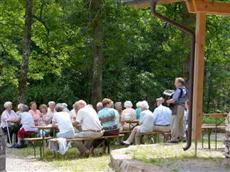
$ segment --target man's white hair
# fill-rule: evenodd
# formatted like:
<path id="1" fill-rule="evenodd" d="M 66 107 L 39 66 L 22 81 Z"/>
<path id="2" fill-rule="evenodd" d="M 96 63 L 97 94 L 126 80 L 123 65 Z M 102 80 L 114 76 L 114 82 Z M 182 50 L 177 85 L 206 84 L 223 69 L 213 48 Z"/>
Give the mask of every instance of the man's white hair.
<path id="1" fill-rule="evenodd" d="M 136 104 L 136 108 L 141 108 L 141 101 L 138 101 Z"/>
<path id="2" fill-rule="evenodd" d="M 48 104 L 49 106 L 53 104 L 53 105 L 57 104 L 53 101 L 49 101 Z"/>
<path id="3" fill-rule="evenodd" d="M 145 100 L 141 102 L 141 108 L 143 109 L 147 109 L 145 110 L 149 109 L 149 105 L 147 101 L 146 102 Z"/>
<path id="4" fill-rule="evenodd" d="M 132 108 L 133 106 L 132 102 L 130 101 L 125 101 L 124 106 L 126 108 Z"/>
<path id="5" fill-rule="evenodd" d="M 87 104 L 84 100 L 80 100 L 76 102 L 76 104 L 80 104 L 86 106 Z"/>
<path id="6" fill-rule="evenodd" d="M 4 108 L 8 108 L 8 107 L 12 106 L 12 102 L 8 101 L 4 103 Z"/>

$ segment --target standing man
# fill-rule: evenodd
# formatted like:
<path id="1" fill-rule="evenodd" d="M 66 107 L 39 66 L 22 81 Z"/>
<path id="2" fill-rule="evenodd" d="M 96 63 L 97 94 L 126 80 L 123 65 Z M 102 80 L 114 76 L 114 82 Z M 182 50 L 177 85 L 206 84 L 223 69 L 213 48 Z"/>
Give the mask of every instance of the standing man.
<path id="1" fill-rule="evenodd" d="M 172 98 L 168 100 L 167 101 L 168 104 L 172 104 L 173 105 L 172 112 L 172 119 L 171 130 L 171 134 L 172 138 L 170 142 L 173 143 L 177 143 L 183 139 L 184 137 L 184 117 L 185 103 L 187 99 L 187 91 L 185 86 L 185 82 L 183 78 L 180 77 L 175 79 L 175 84 L 176 90 Z"/>

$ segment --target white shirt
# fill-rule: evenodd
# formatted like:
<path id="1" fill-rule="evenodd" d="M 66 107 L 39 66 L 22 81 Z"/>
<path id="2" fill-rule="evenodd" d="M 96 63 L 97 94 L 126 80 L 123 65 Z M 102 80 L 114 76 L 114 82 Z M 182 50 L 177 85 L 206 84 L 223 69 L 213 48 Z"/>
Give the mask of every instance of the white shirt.
<path id="1" fill-rule="evenodd" d="M 31 113 L 27 112 L 23 112 L 19 113 L 19 116 L 22 126 L 21 128 L 24 128 L 25 131 L 37 131 L 37 128 L 35 128 L 35 125 L 33 117 Z"/>
<path id="2" fill-rule="evenodd" d="M 142 133 L 146 132 L 150 132 L 153 131 L 153 113 L 149 110 L 144 110 L 146 111 L 142 111 L 141 114 L 142 117 L 140 121 L 140 132 Z"/>
<path id="3" fill-rule="evenodd" d="M 66 112 L 55 112 L 53 118 L 52 122 L 55 124 L 56 123 L 58 127 L 60 133 L 65 133 L 69 131 L 74 131 L 74 129 L 70 118 L 68 113 Z"/>
<path id="4" fill-rule="evenodd" d="M 75 109 L 72 109 L 70 112 L 70 117 L 73 121 L 74 117 L 76 120 L 77 115 Z"/>
<path id="5" fill-rule="evenodd" d="M 53 117 L 56 111 L 54 109 L 53 113 L 49 107 L 48 110 L 47 114 L 50 118 L 54 118 Z"/>
<path id="6" fill-rule="evenodd" d="M 97 114 L 95 110 L 89 105 L 86 106 L 78 111 L 76 121 L 80 124 L 83 131 L 92 130 L 101 130 L 102 128 L 102 127 Z"/>
<path id="7" fill-rule="evenodd" d="M 153 113 L 154 114 L 153 119 L 153 124 L 156 125 L 169 125 L 171 124 L 172 112 L 168 107 L 161 105 L 156 108 L 155 109 Z"/>

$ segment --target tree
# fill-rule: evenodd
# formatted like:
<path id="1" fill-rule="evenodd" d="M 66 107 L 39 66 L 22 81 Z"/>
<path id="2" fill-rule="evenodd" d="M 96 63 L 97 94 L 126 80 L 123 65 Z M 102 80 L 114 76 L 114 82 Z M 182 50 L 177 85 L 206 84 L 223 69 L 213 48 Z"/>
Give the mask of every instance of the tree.
<path id="1" fill-rule="evenodd" d="M 25 21 L 24 30 L 23 47 L 22 60 L 21 64 L 19 80 L 19 87 L 18 85 L 19 93 L 19 102 L 23 103 L 25 102 L 27 86 L 28 74 L 29 62 L 29 58 L 31 51 L 31 38 L 32 20 L 32 14 L 33 0 L 26 0 L 25 9 Z"/>
<path id="2" fill-rule="evenodd" d="M 92 49 L 93 55 L 92 81 L 91 100 L 92 104 L 95 105 L 97 101 L 101 100 L 102 96 L 102 75 L 103 55 L 103 49 L 102 51 L 103 43 L 103 35 L 102 16 L 102 12 L 103 0 L 91 0 L 89 4 L 90 4 L 90 10 L 92 23 L 93 41 Z"/>

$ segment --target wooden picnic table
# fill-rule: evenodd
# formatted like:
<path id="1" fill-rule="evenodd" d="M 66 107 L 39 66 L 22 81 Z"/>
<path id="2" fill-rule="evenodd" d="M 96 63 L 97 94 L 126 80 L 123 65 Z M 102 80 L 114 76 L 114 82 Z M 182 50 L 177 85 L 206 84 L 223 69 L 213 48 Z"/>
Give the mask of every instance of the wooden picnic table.
<path id="1" fill-rule="evenodd" d="M 207 118 L 213 119 L 215 120 L 215 124 L 203 124 L 202 127 L 202 131 L 203 131 L 207 131 L 208 135 L 208 149 L 212 148 L 211 147 L 210 141 L 211 133 L 212 133 L 214 129 L 215 131 L 215 149 L 217 149 L 217 131 L 220 130 L 225 130 L 226 125 L 222 123 L 224 123 L 227 116 L 227 113 L 213 113 L 209 114 L 204 114 L 204 116 L 209 117 Z M 204 136 L 203 132 L 202 132 L 202 149 L 203 147 L 204 140 L 203 138 L 203 134 Z"/>
<path id="2" fill-rule="evenodd" d="M 36 128 L 40 131 L 41 129 L 42 133 L 41 131 L 41 137 L 40 137 L 42 140 L 42 148 L 40 150 L 40 158 L 42 159 L 44 155 L 45 140 L 47 140 L 47 136 L 46 138 L 44 133 L 46 133 L 43 131 L 48 130 L 54 129 L 53 130 L 53 138 L 55 135 L 55 131 L 56 127 L 51 124 L 47 125 L 39 125 L 34 127 Z"/>

